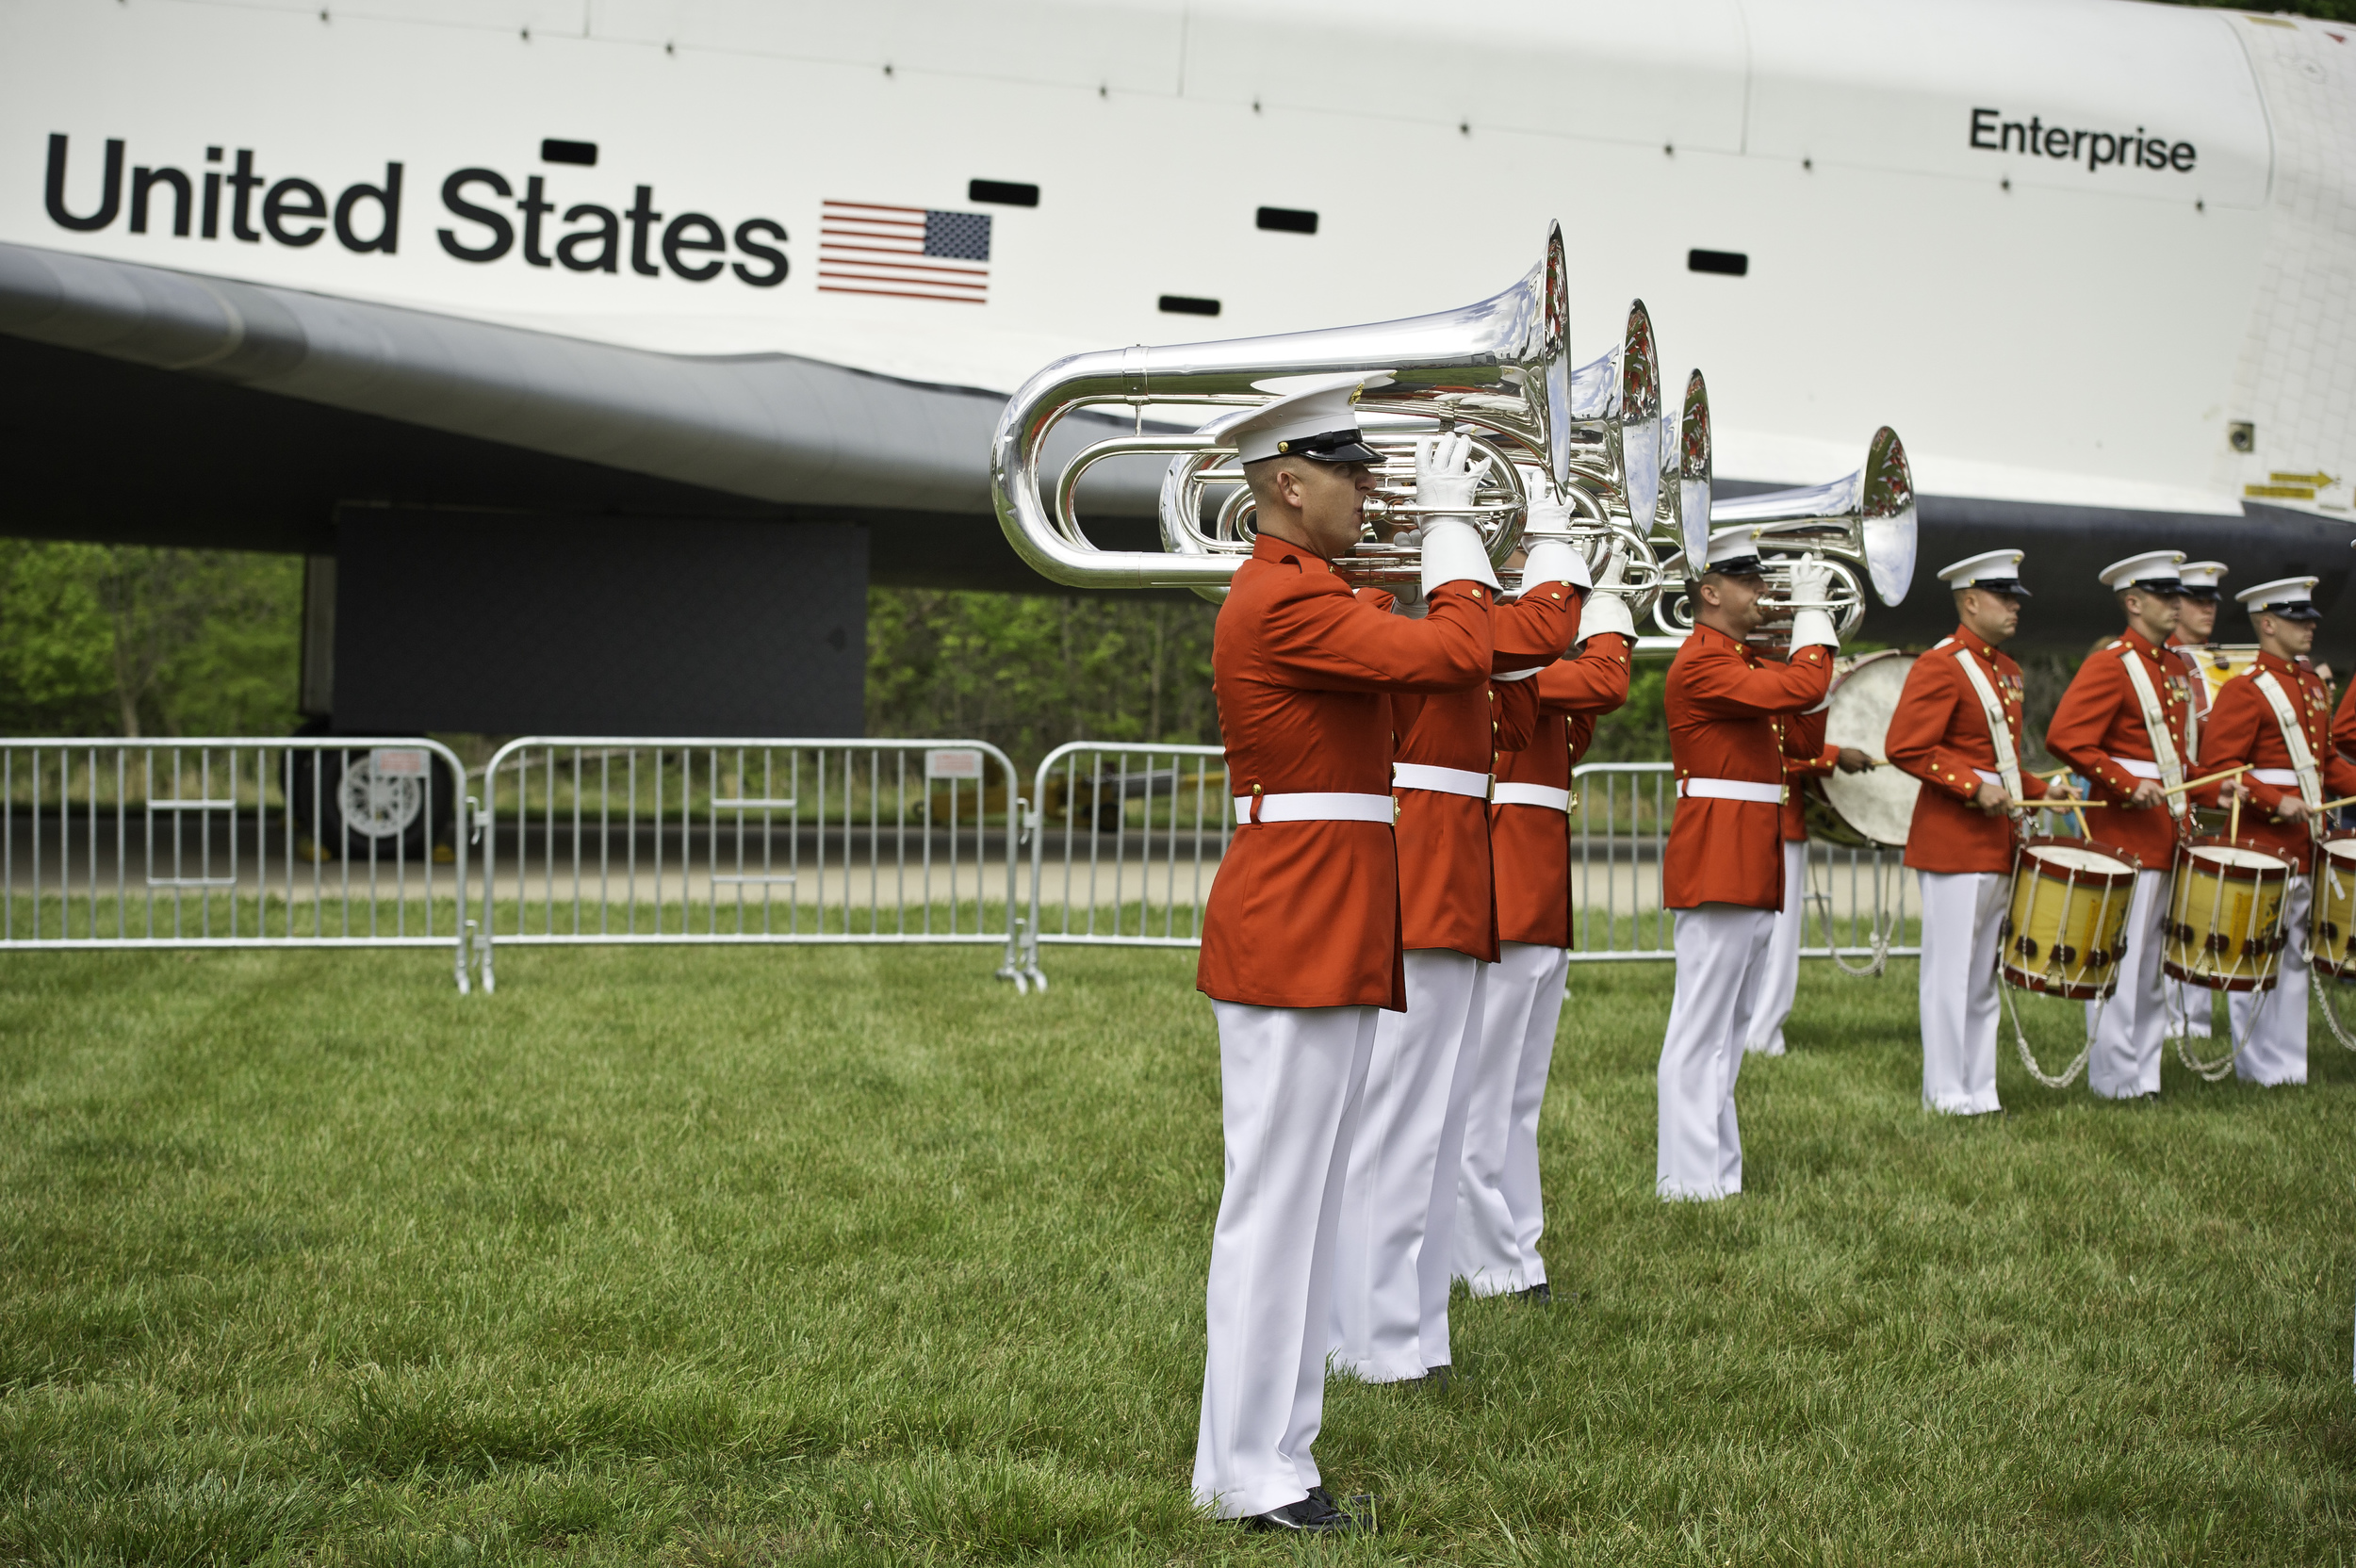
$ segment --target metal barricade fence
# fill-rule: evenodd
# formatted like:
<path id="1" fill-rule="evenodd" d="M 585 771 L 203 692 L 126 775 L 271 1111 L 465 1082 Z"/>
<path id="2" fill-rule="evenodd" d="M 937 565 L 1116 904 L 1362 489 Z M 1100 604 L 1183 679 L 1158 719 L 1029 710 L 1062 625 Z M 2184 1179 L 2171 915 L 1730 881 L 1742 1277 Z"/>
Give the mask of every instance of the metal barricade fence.
<path id="1" fill-rule="evenodd" d="M 447 748 L 427 740 L 334 738 L 137 740 L 110 739 L 0 740 L 0 948 L 450 947 L 458 988 L 468 988 L 466 934 L 467 844 L 458 828 L 465 769 Z"/>
<path id="2" fill-rule="evenodd" d="M 485 765 L 479 819 L 480 946 L 483 989 L 495 989 L 494 951 L 504 944 L 951 943 L 1001 948 L 1000 976 L 1027 986 L 1020 945 L 1017 841 L 1025 808 L 1011 762 L 996 746 L 975 741 L 534 736 L 508 742 Z"/>
<path id="3" fill-rule="evenodd" d="M 1200 944 L 1203 906 L 1231 831 L 1232 808 L 1223 747 L 1203 745 L 1117 746 L 1079 741 L 1054 749 L 1038 767 L 1026 829 L 1032 855 L 1023 966 L 1031 981 L 1045 986 L 1038 953 L 1041 943 L 1184 947 Z M 1049 848 L 1054 848 L 1056 871 L 1048 870 Z"/>
<path id="4" fill-rule="evenodd" d="M 1041 761 L 1025 828 L 1031 853 L 1031 889 L 1021 968 L 1042 987 L 1039 950 L 1045 944 L 1183 947 L 1200 945 L 1204 906 L 1234 825 L 1222 749 L 1215 746 L 1123 746 L 1084 742 L 1059 747 Z M 1674 958 L 1674 918 L 1663 903 L 1661 859 L 1676 800 L 1670 763 L 1586 763 L 1575 769 L 1570 868 L 1576 961 Z M 1853 848 L 1811 841 L 1802 956 L 1831 958 L 1853 973 L 1873 973 L 1888 956 L 1909 956 L 1910 879 L 1900 867 L 1898 850 Z"/>
<path id="5" fill-rule="evenodd" d="M 1575 768 L 1570 873 L 1575 944 L 1569 956 L 1576 962 L 1674 957 L 1674 912 L 1664 906 L 1662 858 L 1676 801 L 1672 764 L 1664 762 L 1584 763 Z M 1801 956 L 1831 958 L 1852 972 L 1874 972 L 1888 956 L 1918 956 L 1919 949 L 1904 941 L 1916 916 L 1911 910 L 1912 880 L 1894 847 L 1859 848 L 1813 840 L 1808 844 Z M 1869 960 L 1862 970 L 1847 962 L 1859 956 Z"/>

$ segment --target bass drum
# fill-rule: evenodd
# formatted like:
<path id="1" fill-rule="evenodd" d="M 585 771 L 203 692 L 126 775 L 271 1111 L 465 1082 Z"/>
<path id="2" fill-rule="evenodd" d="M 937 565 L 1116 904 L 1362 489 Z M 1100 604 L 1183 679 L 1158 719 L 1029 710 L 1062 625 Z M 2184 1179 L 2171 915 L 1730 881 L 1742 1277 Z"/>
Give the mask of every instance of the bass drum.
<path id="1" fill-rule="evenodd" d="M 1805 815 L 1811 837 L 1854 848 L 1905 844 L 1921 784 L 1916 778 L 1892 766 L 1880 765 L 1859 774 L 1832 773 L 1815 781 L 1822 790 L 1808 792 Z M 1884 650 L 1835 661 L 1835 676 L 1827 702 L 1825 736 L 1830 746 L 1854 746 L 1879 760 L 1885 755 L 1887 730 L 1915 657 L 1896 650 Z"/>

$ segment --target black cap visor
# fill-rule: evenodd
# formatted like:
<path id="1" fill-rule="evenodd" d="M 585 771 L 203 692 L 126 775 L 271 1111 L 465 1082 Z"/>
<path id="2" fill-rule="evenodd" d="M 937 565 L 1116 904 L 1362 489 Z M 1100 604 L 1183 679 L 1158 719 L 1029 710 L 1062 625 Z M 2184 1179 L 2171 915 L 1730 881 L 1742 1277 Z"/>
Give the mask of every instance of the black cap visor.
<path id="1" fill-rule="evenodd" d="M 2120 585 L 2118 592 L 2133 591 L 2168 596 L 2182 596 L 2186 591 L 2179 579 L 2170 578 L 2135 580 Z"/>
<path id="2" fill-rule="evenodd" d="M 1381 455 L 1365 444 L 1362 430 L 1353 427 L 1278 442 L 1278 454 L 1305 457 L 1319 462 L 1334 464 L 1373 464 L 1382 462 Z"/>
<path id="3" fill-rule="evenodd" d="M 1728 558 L 1707 565 L 1700 576 L 1719 575 L 1723 576 L 1762 578 L 1764 574 L 1760 558 L 1755 554 Z"/>
<path id="4" fill-rule="evenodd" d="M 1967 589 L 1975 589 L 2017 598 L 2026 598 L 2034 596 L 2018 579 L 1984 579 L 1955 586 L 1955 592 L 1961 592 Z"/>
<path id="5" fill-rule="evenodd" d="M 2323 618 L 2320 611 L 2311 602 L 2291 602 L 2281 604 L 2251 606 L 2250 612 L 2253 618 L 2259 614 L 2266 614 L 2292 621 L 2319 621 Z"/>

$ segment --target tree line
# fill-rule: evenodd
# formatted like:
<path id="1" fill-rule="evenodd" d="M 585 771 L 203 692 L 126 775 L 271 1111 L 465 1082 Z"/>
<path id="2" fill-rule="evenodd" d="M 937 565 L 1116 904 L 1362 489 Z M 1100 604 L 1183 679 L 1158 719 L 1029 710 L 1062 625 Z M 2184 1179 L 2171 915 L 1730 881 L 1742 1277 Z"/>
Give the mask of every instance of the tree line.
<path id="1" fill-rule="evenodd" d="M 17 735 L 273 735 L 297 728 L 303 564 L 291 556 L 0 539 L 0 732 Z M 1219 743 L 1210 666 L 1216 607 L 1188 596 L 1009 594 L 874 587 L 868 598 L 866 727 L 872 736 L 978 738 L 998 744 L 1026 770 L 1056 744 L 1078 739 L 1145 743 Z M 1622 761 L 1666 760 L 1665 661 L 1639 665 L 1627 706 L 1599 726 L 1590 760 Z M 2024 655 L 2032 763 L 2043 759 L 2037 740 L 2077 663 L 2063 655 Z"/>

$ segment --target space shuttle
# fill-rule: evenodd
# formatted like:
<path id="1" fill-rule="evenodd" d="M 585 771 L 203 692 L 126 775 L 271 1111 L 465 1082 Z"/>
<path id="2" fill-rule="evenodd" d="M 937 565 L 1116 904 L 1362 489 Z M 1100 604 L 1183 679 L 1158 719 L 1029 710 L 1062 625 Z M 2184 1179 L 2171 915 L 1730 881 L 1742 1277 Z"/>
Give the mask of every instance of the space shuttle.
<path id="1" fill-rule="evenodd" d="M 1707 369 L 1721 494 L 1818 482 L 1850 471 L 1878 426 L 1902 431 L 1918 494 L 1923 570 L 1983 548 L 2021 547 L 2035 596 L 2022 642 L 2077 650 L 2118 624 L 2097 567 L 2165 545 L 2228 563 L 2233 586 L 2312 572 L 2328 616 L 2318 652 L 2347 665 L 2356 643 L 2342 598 L 2356 550 L 2356 29 L 2330 22 L 2112 0 L 1513 0 L 1460 13 L 1359 0 L 885 0 L 856 8 L 732 0 L 8 0 L 0 28 L 0 532 L 304 554 L 304 707 L 335 728 L 675 734 L 858 734 L 869 584 L 1046 591 L 992 517 L 990 439 L 1010 393 L 1064 354 L 1393 320 L 1482 300 L 1520 276 L 1551 223 L 1562 231 L 1573 358 L 1607 351 L 1641 298 L 1670 366 Z M 1091 475 L 1100 544 L 1154 548 L 1157 466 Z M 1867 626 L 1877 642 L 1928 641 L 1949 629 L 1942 595 L 1918 593 Z"/>

